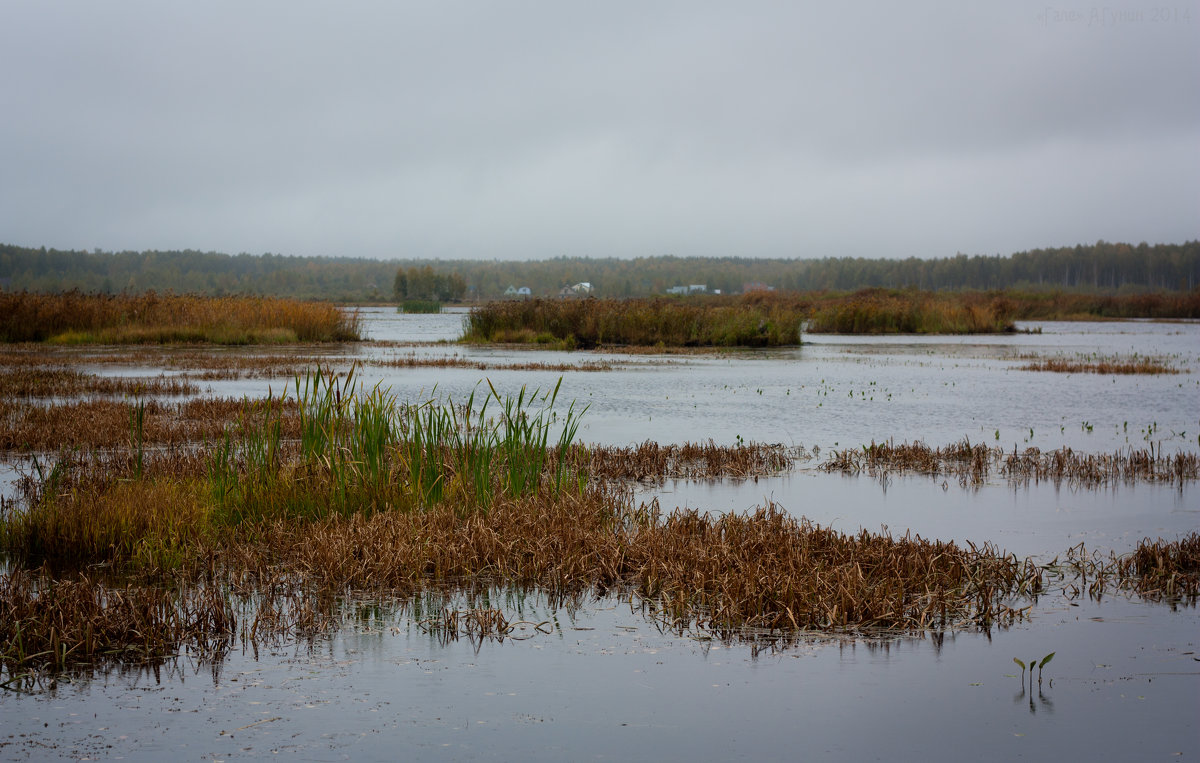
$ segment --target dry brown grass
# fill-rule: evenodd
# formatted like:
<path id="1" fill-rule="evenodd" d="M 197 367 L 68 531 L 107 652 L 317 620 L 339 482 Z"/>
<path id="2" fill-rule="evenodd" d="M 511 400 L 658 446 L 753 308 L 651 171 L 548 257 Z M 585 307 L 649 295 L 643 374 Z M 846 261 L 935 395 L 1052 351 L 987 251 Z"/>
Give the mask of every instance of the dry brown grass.
<path id="1" fill-rule="evenodd" d="M 1184 600 L 1194 602 L 1200 595 L 1200 533 L 1194 532 L 1174 541 L 1143 539 L 1134 552 L 1126 555 L 1089 553 L 1082 543 L 1068 550 L 1064 562 L 1060 565 L 1057 559 L 1046 568 L 1058 574 L 1063 593 L 1071 599 L 1085 594 L 1097 601 L 1109 592 L 1132 592 L 1145 599 L 1175 603 Z"/>
<path id="2" fill-rule="evenodd" d="M 54 397 L 61 398 L 91 395 L 126 396 L 132 397 L 193 395 L 199 392 L 198 386 L 186 377 L 160 375 L 156 377 L 103 377 L 63 367 L 20 368 L 0 371 L 0 397 Z"/>
<path id="3" fill-rule="evenodd" d="M 253 543 L 234 543 L 223 552 L 231 567 L 258 570 L 288 568 L 317 586 L 334 589 L 414 591 L 433 583 L 484 579 L 560 592 L 614 589 L 637 593 L 675 627 L 697 627 L 726 636 L 745 629 L 872 628 L 924 629 L 984 625 L 1017 616 L 1004 602 L 1004 596 L 1038 589 L 1037 569 L 988 548 L 967 551 L 950 544 L 869 534 L 845 535 L 788 516 L 772 505 L 748 516 L 709 517 L 679 510 L 664 519 L 654 507 L 633 508 L 601 488 L 558 500 L 535 498 L 497 503 L 490 512 L 463 517 L 450 505 L 428 511 L 334 518 L 301 526 L 281 522 L 265 529 Z"/>
<path id="4" fill-rule="evenodd" d="M 1143 539 L 1134 553 L 1122 559 L 1117 571 L 1123 578 L 1132 579 L 1139 595 L 1150 598 L 1197 597 L 1200 593 L 1200 532 L 1193 532 L 1183 538 L 1173 541 Z"/>
<path id="5" fill-rule="evenodd" d="M 1166 454 L 1149 449 L 1129 449 L 1108 454 L 1084 454 L 1067 447 L 1047 452 L 1031 446 L 1020 453 L 963 441 L 943 448 L 932 448 L 920 442 L 897 444 L 890 442 L 837 451 L 819 467 L 823 470 L 865 474 L 882 479 L 893 474 L 915 473 L 956 477 L 961 484 L 979 485 L 985 483 L 993 471 L 1006 480 L 1019 483 L 1047 481 L 1081 487 L 1098 487 L 1111 484 L 1144 482 L 1180 484 L 1200 478 L 1200 457 L 1191 453 Z"/>
<path id="6" fill-rule="evenodd" d="M 117 400 L 93 399 L 46 405 L 32 405 L 10 400 L 0 400 L 0 449 L 30 452 L 50 452 L 75 448 L 109 448 L 130 444 L 130 416 L 133 404 Z M 148 446 L 175 446 L 214 441 L 222 436 L 226 428 L 249 411 L 251 415 L 260 415 L 265 405 L 263 401 L 248 401 L 229 398 L 198 398 L 175 403 L 152 400 L 145 401 L 143 442 Z M 298 437 L 298 420 L 294 401 L 275 402 L 283 407 L 285 432 L 288 437 Z"/>

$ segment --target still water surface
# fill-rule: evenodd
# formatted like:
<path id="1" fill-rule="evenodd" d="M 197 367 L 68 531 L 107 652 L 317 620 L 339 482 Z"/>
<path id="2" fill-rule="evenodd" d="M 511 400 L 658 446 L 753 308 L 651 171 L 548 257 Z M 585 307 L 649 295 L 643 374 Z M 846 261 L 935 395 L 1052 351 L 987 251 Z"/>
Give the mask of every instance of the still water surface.
<path id="1" fill-rule="evenodd" d="M 507 602 L 508 615 L 551 624 L 528 639 L 442 645 L 386 601 L 370 625 L 349 624 L 327 641 L 239 653 L 214 666 L 182 661 L 159 673 L 109 673 L 34 696 L 0 695 L 0 758 L 218 759 L 279 753 L 310 759 L 635 759 L 994 760 L 1027 759 L 1194 760 L 1200 757 L 1200 619 L 1194 606 L 1145 603 L 1122 596 L 1070 601 L 1053 591 L 1038 602 L 1031 620 L 1007 630 L 876 641 L 820 637 L 772 652 L 662 632 L 630 604 L 603 598 L 569 610 L 531 595 Z M 611 444 L 716 440 L 778 442 L 828 450 L 890 439 L 944 445 L 963 439 L 1020 448 L 1069 446 L 1092 454 L 1146 446 L 1195 452 L 1200 434 L 1200 323 L 1043 323 L 1041 333 L 978 338 L 809 336 L 802 348 L 702 356 L 605 356 L 617 365 L 611 372 L 384 368 L 369 361 L 399 354 L 456 355 L 495 364 L 518 362 L 577 363 L 597 355 L 442 345 L 398 346 L 388 343 L 455 339 L 463 315 L 405 316 L 377 308 L 363 313 L 373 343 L 343 348 L 330 361 L 365 360 L 364 381 L 384 384 L 404 399 L 465 399 L 486 376 L 503 392 L 563 383 L 560 398 L 589 404 L 580 440 Z M 1197 487 L 1119 486 L 1096 490 L 996 482 L 976 489 L 919 476 L 880 481 L 819 473 L 816 458 L 791 475 L 743 482 L 671 483 L 641 492 L 641 499 L 711 511 L 746 511 L 769 500 L 822 525 L 984 543 L 1047 561 L 1081 541 L 1094 550 L 1128 553 L 1142 537 L 1173 538 L 1200 527 Z M 1134 355 L 1162 356 L 1184 373 L 1160 376 L 1066 375 L 1021 371 L 1022 356 Z M 1057 653 L 1031 696 L 1011 658 L 1038 657 Z M 213 382 L 212 394 L 261 394 L 284 380 Z"/>

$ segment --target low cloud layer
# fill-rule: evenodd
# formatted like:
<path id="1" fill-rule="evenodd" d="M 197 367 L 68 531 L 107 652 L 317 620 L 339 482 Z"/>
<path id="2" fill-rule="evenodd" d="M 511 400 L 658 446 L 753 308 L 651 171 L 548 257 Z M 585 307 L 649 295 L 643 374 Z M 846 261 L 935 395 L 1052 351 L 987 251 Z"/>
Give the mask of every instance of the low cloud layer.
<path id="1" fill-rule="evenodd" d="M 810 9 L 793 2 L 504 2 L 192 3 L 15 1 L 0 13 L 0 242 L 69 248 L 214 250 L 383 257 L 543 258 L 561 255 L 912 256 L 991 253 L 1104 240 L 1175 242 L 1200 237 L 1196 206 L 1200 185 L 1200 12 L 1180 8 L 1061 6 L 1017 2 L 977 8 L 948 3 L 838 5 Z"/>

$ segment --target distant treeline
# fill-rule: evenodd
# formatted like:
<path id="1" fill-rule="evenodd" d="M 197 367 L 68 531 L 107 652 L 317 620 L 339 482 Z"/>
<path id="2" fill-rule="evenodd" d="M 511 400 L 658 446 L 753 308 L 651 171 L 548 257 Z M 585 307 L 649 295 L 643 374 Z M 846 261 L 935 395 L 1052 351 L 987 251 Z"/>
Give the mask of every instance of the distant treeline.
<path id="1" fill-rule="evenodd" d="M 1060 290 L 1099 293 L 1137 293 L 1151 291 L 1190 291 L 1200 286 L 1200 240 L 1176 244 L 1100 243 L 1026 251 L 1007 256 L 967 255 L 929 259 L 910 258 L 902 260 L 851 258 L 795 259 L 710 258 L 663 256 L 630 259 L 565 257 L 529 262 L 405 259 L 383 261 L 362 258 L 227 254 L 200 251 L 94 252 L 38 249 L 0 244 L 0 289 L 57 292 L 78 289 L 85 292 L 138 293 L 151 290 L 223 295 L 242 293 L 340 301 L 394 300 L 400 275 L 429 268 L 468 300 L 500 299 L 508 288 L 528 287 L 534 296 L 554 295 L 564 286 L 589 281 L 596 296 L 619 298 L 661 294 L 676 286 L 703 285 L 707 291 L 728 294 L 767 288 L 782 291 L 848 291 L 867 287 L 912 288 L 934 291 L 970 289 Z"/>

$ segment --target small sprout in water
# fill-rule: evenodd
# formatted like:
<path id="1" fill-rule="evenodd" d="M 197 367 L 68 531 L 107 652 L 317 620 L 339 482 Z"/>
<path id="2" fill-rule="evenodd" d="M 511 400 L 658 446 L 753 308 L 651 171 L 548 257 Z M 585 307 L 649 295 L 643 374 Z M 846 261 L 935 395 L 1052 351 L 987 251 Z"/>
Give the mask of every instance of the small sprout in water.
<path id="1" fill-rule="evenodd" d="M 998 429 L 996 430 L 995 431 L 995 440 L 997 440 L 997 442 L 1000 438 L 1000 434 Z"/>
<path id="2" fill-rule="evenodd" d="M 1042 669 L 1052 660 L 1055 655 L 1055 652 L 1051 652 L 1042 659 L 1038 664 L 1038 682 L 1040 687 L 1042 681 Z"/>

